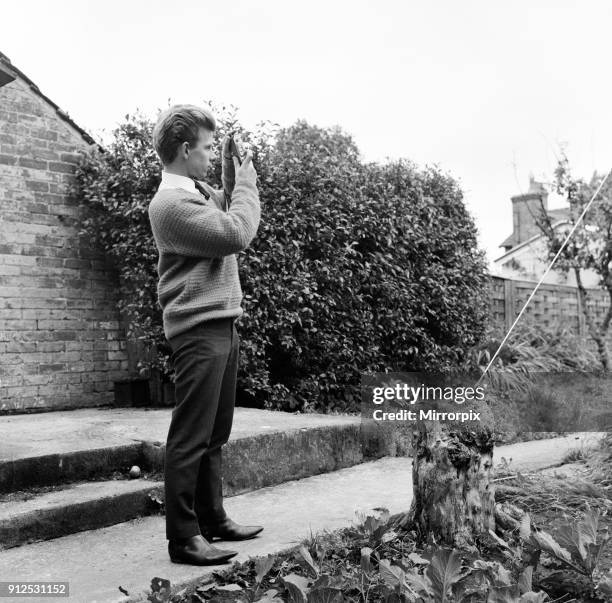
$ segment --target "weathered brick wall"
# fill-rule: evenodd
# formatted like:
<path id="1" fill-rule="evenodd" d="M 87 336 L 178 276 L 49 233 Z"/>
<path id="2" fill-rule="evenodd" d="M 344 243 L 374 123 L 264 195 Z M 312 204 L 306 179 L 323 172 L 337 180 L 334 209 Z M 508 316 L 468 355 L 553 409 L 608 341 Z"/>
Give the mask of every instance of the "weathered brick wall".
<path id="1" fill-rule="evenodd" d="M 596 352 L 596 343 L 589 337 L 577 288 L 566 285 L 543 283 L 533 297 L 522 316 L 521 321 L 535 321 L 544 327 L 561 322 L 575 333 L 581 336 L 589 349 Z M 509 329 L 537 284 L 537 282 L 515 280 L 492 276 L 490 284 L 490 316 L 493 322 L 505 329 Z M 600 324 L 610 304 L 608 293 L 601 289 L 587 289 L 588 293 L 587 304 L 597 324 Z M 608 343 L 612 347 L 612 330 L 608 335 Z"/>
<path id="2" fill-rule="evenodd" d="M 66 193 L 76 159 L 75 151 L 88 145 L 77 130 L 59 116 L 55 109 L 19 78 L 0 89 L 0 412 L 58 409 L 104 405 L 113 402 L 113 382 L 127 378 L 128 361 L 126 353 L 125 330 L 116 308 L 116 277 L 99 252 L 90 248 L 87 241 L 77 235 L 85 210 L 69 200 Z"/>

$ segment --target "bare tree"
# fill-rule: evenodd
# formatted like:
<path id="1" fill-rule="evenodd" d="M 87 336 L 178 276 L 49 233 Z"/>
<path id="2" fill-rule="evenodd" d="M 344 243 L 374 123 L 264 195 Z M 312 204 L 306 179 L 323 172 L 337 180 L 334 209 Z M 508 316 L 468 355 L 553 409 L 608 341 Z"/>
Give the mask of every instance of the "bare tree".
<path id="1" fill-rule="evenodd" d="M 594 173 L 589 183 L 572 177 L 567 156 L 562 151 L 555 173 L 554 187 L 557 193 L 565 197 L 569 205 L 568 226 L 555 228 L 541 200 L 540 210 L 536 216 L 536 223 L 544 236 L 549 261 L 553 260 L 561 247 L 569 231 L 581 220 L 553 266 L 553 270 L 567 274 L 570 270 L 574 273 L 581 303 L 581 310 L 584 316 L 589 335 L 596 344 L 602 368 L 606 372 L 610 370 L 610 355 L 606 339 L 612 317 L 612 180 L 606 181 L 585 215 L 580 219 L 583 211 L 606 176 Z M 582 278 L 584 270 L 593 270 L 599 277 L 599 286 L 608 292 L 608 306 L 602 318 L 598 318 L 595 314 L 589 290 L 584 287 Z"/>

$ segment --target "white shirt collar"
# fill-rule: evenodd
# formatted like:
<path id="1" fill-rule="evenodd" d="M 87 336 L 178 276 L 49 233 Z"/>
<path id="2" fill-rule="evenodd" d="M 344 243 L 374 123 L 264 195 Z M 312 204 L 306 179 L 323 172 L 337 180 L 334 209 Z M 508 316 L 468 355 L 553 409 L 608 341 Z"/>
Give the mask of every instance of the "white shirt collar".
<path id="1" fill-rule="evenodd" d="M 158 190 L 172 188 L 180 188 L 192 193 L 200 194 L 196 188 L 193 180 L 182 175 L 172 174 L 162 170 L 161 175 L 162 175 L 161 182 Z"/>

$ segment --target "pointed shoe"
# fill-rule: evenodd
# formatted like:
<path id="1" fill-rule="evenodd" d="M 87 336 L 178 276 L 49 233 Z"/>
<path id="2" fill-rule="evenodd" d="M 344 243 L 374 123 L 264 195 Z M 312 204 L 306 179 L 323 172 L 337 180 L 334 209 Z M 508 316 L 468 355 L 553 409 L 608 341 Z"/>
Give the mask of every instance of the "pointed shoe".
<path id="1" fill-rule="evenodd" d="M 222 540 L 234 541 L 250 539 L 256 536 L 264 529 L 263 526 L 245 526 L 238 524 L 229 518 L 227 518 L 221 522 L 213 525 L 200 524 L 200 529 L 204 538 L 211 540 L 214 538 L 218 538 Z"/>
<path id="2" fill-rule="evenodd" d="M 168 540 L 168 550 L 171 561 L 175 563 L 181 563 L 195 565 L 212 565 L 224 563 L 239 553 L 233 551 L 220 549 L 212 545 L 201 535 L 196 535 L 188 539 L 182 540 Z"/>

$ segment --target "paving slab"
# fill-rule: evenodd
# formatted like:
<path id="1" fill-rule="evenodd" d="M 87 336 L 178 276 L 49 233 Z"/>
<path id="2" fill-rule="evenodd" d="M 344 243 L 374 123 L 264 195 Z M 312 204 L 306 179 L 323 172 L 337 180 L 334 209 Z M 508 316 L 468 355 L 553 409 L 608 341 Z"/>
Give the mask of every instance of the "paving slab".
<path id="1" fill-rule="evenodd" d="M 163 481 L 159 481 L 159 473 L 146 474 L 146 479 L 127 480 L 117 473 L 115 479 L 81 483 L 58 484 L 37 489 L 0 494 L 0 549 L 12 547 L 124 522 L 134 518 L 159 512 L 159 501 L 163 501 L 164 493 Z M 231 496 L 273 485 L 351 466 L 383 456 L 382 448 L 377 449 L 377 454 L 365 455 L 362 438 L 358 426 L 348 425 L 269 434 L 234 440 L 227 445 L 225 452 L 224 495 Z M 579 436 L 527 442 L 520 445 L 496 450 L 496 465 L 505 457 L 509 469 L 530 470 L 531 466 L 556 465 L 571 448 L 585 448 L 589 440 L 595 443 L 596 437 L 589 434 Z"/>
<path id="2" fill-rule="evenodd" d="M 150 472 L 162 472 L 166 437 L 171 418 L 171 409 L 82 409 L 32 415 L 9 416 L 0 421 L 0 493 L 81 480 L 107 479 L 117 471 L 125 473 L 135 464 Z M 368 458 L 395 454 L 387 449 L 386 439 L 380 429 L 362 435 L 360 417 L 346 415 L 301 414 L 238 408 L 235 413 L 234 427 L 225 450 L 232 474 L 236 479 L 236 488 L 246 491 L 254 487 L 253 480 L 256 476 L 260 487 L 354 464 Z M 268 457 L 288 460 L 282 478 Z M 303 467 L 298 466 L 301 458 Z"/>
<path id="3" fill-rule="evenodd" d="M 582 432 L 561 437 L 528 441 L 496 447 L 494 451 L 494 463 L 500 463 L 503 456 L 509 462 L 508 470 L 530 471 L 561 464 L 568 453 L 574 449 L 595 446 L 606 434 L 602 432 Z"/>
<path id="4" fill-rule="evenodd" d="M 115 472 L 115 479 L 81 483 L 64 483 L 63 479 L 48 481 L 48 486 L 0 493 L 0 549 L 118 523 L 160 510 L 151 497 L 163 500 L 163 447 L 159 446 L 156 452 L 148 449 L 146 464 L 151 471 L 146 471 L 142 480 L 124 480 L 125 472 Z M 326 427 L 304 428 L 297 431 L 277 432 L 232 440 L 224 448 L 224 495 L 230 496 L 281 483 L 347 467 L 384 456 L 385 443 L 374 439 L 374 445 L 369 445 L 358 425 L 331 425 Z M 40 468 L 40 458 L 35 474 L 17 470 L 13 484 L 23 481 L 31 484 L 36 480 L 67 476 L 60 473 L 56 459 L 51 457 L 45 471 Z M 69 453 L 60 460 L 69 459 L 81 473 L 91 471 L 79 453 Z"/>
<path id="5" fill-rule="evenodd" d="M 5 500 L 0 502 L 0 550 L 32 542 L 51 539 L 82 531 L 120 523 L 134 518 L 159 512 L 159 507 L 148 495 L 163 499 L 163 482 L 136 479 L 134 480 L 115 480 L 68 484 L 60 489 L 34 495 L 24 500 L 22 492 L 17 496 L 10 496 Z"/>
<path id="6" fill-rule="evenodd" d="M 82 409 L 42 413 L 2 416 L 0 420 L 0 461 L 133 444 L 143 442 L 165 442 L 171 418 L 172 409 L 120 408 L 103 409 Z M 237 407 L 235 411 L 231 439 L 237 439 L 260 434 L 336 425 L 359 424 L 361 417 L 352 415 L 332 415 L 304 413 L 290 413 Z"/>
<path id="7" fill-rule="evenodd" d="M 0 580 L 32 581 L 37 580 L 69 581 L 71 596 L 63 600 L 84 603 L 120 603 L 144 601 L 153 577 L 167 578 L 176 589 L 198 581 L 215 570 L 229 565 L 202 567 L 174 564 L 168 559 L 164 516 L 151 516 L 100 529 L 82 532 L 53 540 L 0 551 Z M 386 458 L 375 461 L 227 498 L 226 505 L 229 514 L 239 522 L 263 524 L 265 528 L 260 536 L 250 541 L 220 544 L 238 551 L 237 561 L 286 550 L 317 532 L 349 526 L 356 518 L 356 512 L 367 513 L 378 507 L 387 507 L 392 514 L 408 510 L 412 495 L 411 459 L 404 457 Z M 596 433 L 576 436 L 501 446 L 496 451 L 496 463 L 503 457 L 512 459 L 511 466 L 519 470 L 533 470 L 561 463 L 566 453 L 589 438 L 597 438 Z M 44 600 L 30 597 L 12 599 L 26 602 Z M 129 595 L 122 595 L 119 586 L 128 591 Z"/>
<path id="8" fill-rule="evenodd" d="M 0 580 L 49 580 L 70 582 L 70 597 L 62 600 L 84 603 L 94 603 L 136 600 L 148 589 L 151 580 L 156 576 L 170 580 L 172 584 L 183 584 L 228 565 L 201 567 L 173 563 L 169 560 L 165 535 L 165 517 L 151 516 L 96 530 L 83 532 L 53 540 L 10 549 L 0 552 Z M 314 532 L 348 526 L 356 518 L 356 511 L 365 512 L 376 507 L 385 506 L 394 514 L 409 506 L 411 495 L 411 478 L 410 461 L 406 458 L 385 458 L 350 468 L 287 483 L 228 498 L 226 504 L 227 513 L 241 523 L 265 525 L 264 532 L 256 539 L 235 543 L 223 543 L 224 547 L 239 551 L 237 561 L 290 548 Z M 14 598 L 15 601 L 35 601 L 39 598 Z M 129 596 L 122 595 L 118 586 L 128 590 Z"/>

